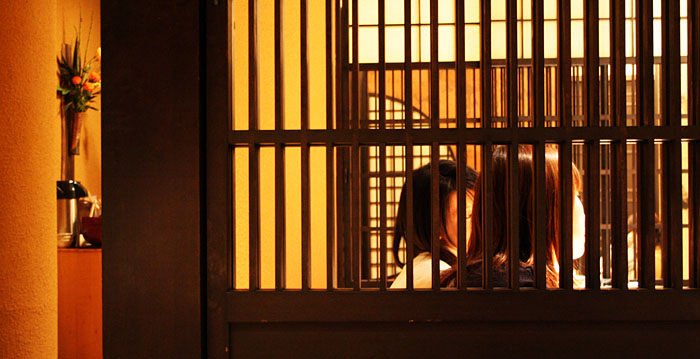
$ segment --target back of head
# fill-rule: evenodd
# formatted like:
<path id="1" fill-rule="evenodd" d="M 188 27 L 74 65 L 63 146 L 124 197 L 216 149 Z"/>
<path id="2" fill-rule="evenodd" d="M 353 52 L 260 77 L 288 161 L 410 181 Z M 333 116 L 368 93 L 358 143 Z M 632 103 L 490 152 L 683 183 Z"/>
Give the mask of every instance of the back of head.
<path id="1" fill-rule="evenodd" d="M 518 207 L 519 219 L 518 234 L 520 263 L 532 264 L 534 260 L 535 216 L 534 209 L 535 187 L 533 153 L 531 145 L 519 145 L 518 150 Z M 510 207 L 508 200 L 508 149 L 505 145 L 494 149 L 492 167 L 493 192 L 491 204 L 493 209 L 492 222 L 494 256 L 493 261 L 495 267 L 505 266 L 508 261 L 508 211 Z M 545 151 L 545 189 L 547 257 L 547 265 L 549 274 L 547 279 L 548 285 L 555 286 L 559 279 L 554 269 L 555 255 L 559 243 L 560 233 L 559 213 L 560 185 L 558 158 L 558 152 L 554 147 L 547 145 Z M 467 251 L 467 262 L 471 264 L 480 262 L 482 257 L 482 219 L 483 176 L 480 176 L 476 184 L 472 217 L 472 230 Z M 580 188 L 580 178 L 577 168 L 572 165 L 574 188 Z"/>

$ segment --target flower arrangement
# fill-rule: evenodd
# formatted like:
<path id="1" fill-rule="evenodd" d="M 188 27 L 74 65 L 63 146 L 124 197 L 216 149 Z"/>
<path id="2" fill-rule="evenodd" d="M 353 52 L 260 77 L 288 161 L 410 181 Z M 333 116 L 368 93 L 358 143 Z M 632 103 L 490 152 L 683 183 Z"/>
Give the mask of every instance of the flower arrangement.
<path id="1" fill-rule="evenodd" d="M 78 29 L 73 46 L 65 44 L 61 55 L 57 60 L 58 66 L 59 85 L 56 89 L 61 97 L 65 114 L 69 145 L 69 155 L 79 155 L 80 136 L 84 114 L 89 109 L 100 111 L 91 105 L 101 92 L 101 78 L 99 68 L 101 60 L 101 48 L 97 49 L 96 55 L 88 59 L 87 50 L 89 44 L 92 26 L 92 19 L 91 21 L 84 53 L 81 54 L 82 14 L 80 20 L 81 25 Z"/>
<path id="2" fill-rule="evenodd" d="M 98 66 L 101 60 L 101 49 L 98 47 L 96 55 L 88 59 L 87 50 L 89 44 L 92 25 L 91 20 L 90 28 L 85 46 L 86 49 L 81 58 L 81 28 L 78 29 L 72 51 L 70 49 L 70 45 L 65 45 L 64 51 L 58 59 L 59 77 L 59 86 L 56 88 L 62 97 L 65 110 L 75 113 L 85 112 L 89 109 L 98 110 L 98 109 L 90 105 L 101 92 L 101 78 Z"/>

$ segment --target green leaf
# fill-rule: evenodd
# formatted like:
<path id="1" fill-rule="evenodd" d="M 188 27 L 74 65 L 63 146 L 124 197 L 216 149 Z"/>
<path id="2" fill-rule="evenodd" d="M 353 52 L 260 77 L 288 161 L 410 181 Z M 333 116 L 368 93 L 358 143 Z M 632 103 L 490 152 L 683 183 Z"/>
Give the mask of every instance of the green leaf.
<path id="1" fill-rule="evenodd" d="M 91 35 L 92 26 L 93 24 L 94 15 L 95 14 L 91 15 L 91 19 L 89 28 L 87 40 L 85 48 L 85 54 L 84 58 L 87 59 L 87 52 L 89 48 L 89 46 Z"/>
<path id="2" fill-rule="evenodd" d="M 73 69 L 75 74 L 80 73 L 81 65 L 81 59 L 79 55 L 80 49 L 80 36 L 78 36 L 75 41 L 74 49 L 73 62 Z"/>

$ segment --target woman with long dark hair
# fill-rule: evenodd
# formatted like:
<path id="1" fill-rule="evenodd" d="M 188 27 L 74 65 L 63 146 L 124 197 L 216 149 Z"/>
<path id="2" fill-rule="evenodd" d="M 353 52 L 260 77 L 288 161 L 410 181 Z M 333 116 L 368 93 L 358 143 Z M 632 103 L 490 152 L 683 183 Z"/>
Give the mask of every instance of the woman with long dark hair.
<path id="1" fill-rule="evenodd" d="M 440 270 L 449 269 L 456 261 L 457 227 L 458 223 L 457 212 L 457 170 L 455 162 L 443 159 L 439 163 L 439 191 L 440 221 L 441 225 L 439 238 L 432 238 L 431 225 L 431 177 L 430 164 L 423 166 L 413 172 L 413 224 L 406 223 L 407 203 L 407 193 L 405 185 L 401 191 L 396 220 L 393 243 L 393 251 L 395 262 L 404 267 L 399 254 L 401 241 L 407 241 L 406 236 L 408 225 L 412 225 L 414 234 L 411 242 L 405 244 L 413 246 L 414 288 L 430 288 L 432 284 L 431 276 L 432 260 L 431 256 L 432 240 L 440 240 Z M 472 193 L 477 174 L 472 168 L 466 167 L 465 187 L 467 188 L 467 215 L 471 212 Z M 390 288 L 406 288 L 406 271 L 401 271 L 392 284 Z"/>
<path id="2" fill-rule="evenodd" d="M 524 287 L 533 286 L 534 264 L 535 217 L 533 212 L 535 193 L 533 152 L 531 146 L 521 144 L 518 149 L 519 173 L 518 179 L 519 187 L 519 226 L 520 286 Z M 493 186 L 492 216 L 493 240 L 492 247 L 494 251 L 493 262 L 494 273 L 493 284 L 497 287 L 505 287 L 508 283 L 507 266 L 509 261 L 508 240 L 508 204 L 507 197 L 508 189 L 507 178 L 508 168 L 507 147 L 501 146 L 494 149 L 492 170 Z M 545 193 L 546 243 L 546 279 L 547 287 L 558 287 L 559 280 L 559 268 L 557 255 L 560 241 L 560 187 L 558 150 L 548 145 L 545 150 Z M 482 194 L 481 175 L 476 184 L 471 221 L 472 230 L 467 247 L 467 282 L 469 286 L 480 286 L 482 271 L 482 220 L 483 216 L 481 202 Z M 573 196 L 573 259 L 583 256 L 585 239 L 585 215 L 578 195 L 582 184 L 580 174 L 576 166 L 572 164 L 573 191 L 569 195 Z M 455 286 L 456 271 L 454 266 L 440 274 L 443 286 Z M 581 280 L 575 277 L 575 286 L 582 286 Z"/>

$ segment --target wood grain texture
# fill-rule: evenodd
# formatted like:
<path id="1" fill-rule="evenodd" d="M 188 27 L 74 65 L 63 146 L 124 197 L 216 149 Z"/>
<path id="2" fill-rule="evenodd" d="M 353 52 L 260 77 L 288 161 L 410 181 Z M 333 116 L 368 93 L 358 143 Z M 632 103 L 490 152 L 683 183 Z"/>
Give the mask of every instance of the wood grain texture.
<path id="1" fill-rule="evenodd" d="M 198 358 L 202 352 L 202 313 L 201 308 L 202 272 L 201 179 L 201 85 L 201 11 L 199 2 L 177 1 L 169 3 L 102 0 L 102 40 L 105 51 L 102 66 L 105 90 L 103 94 L 103 218 L 103 288 L 104 358 Z"/>
<path id="2" fill-rule="evenodd" d="M 58 358 L 75 359 L 98 359 L 103 357 L 102 336 L 102 249 L 66 249 L 58 249 Z"/>

